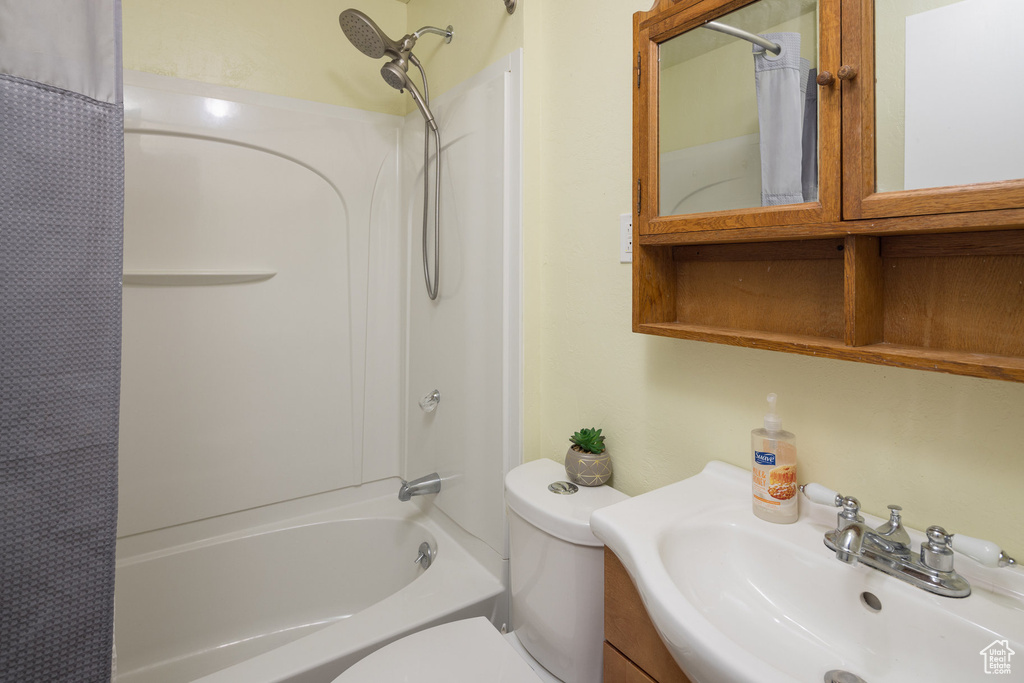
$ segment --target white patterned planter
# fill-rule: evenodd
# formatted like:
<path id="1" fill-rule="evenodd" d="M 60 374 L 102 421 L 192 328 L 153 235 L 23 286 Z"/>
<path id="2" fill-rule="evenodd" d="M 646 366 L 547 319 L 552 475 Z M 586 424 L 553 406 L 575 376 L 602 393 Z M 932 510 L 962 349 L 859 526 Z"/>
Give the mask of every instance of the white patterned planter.
<path id="1" fill-rule="evenodd" d="M 599 454 L 594 454 L 575 450 L 574 447 L 569 447 L 565 459 L 565 468 L 568 478 L 574 483 L 585 486 L 599 486 L 608 481 L 612 473 L 612 465 L 610 456 L 607 450 Z"/>

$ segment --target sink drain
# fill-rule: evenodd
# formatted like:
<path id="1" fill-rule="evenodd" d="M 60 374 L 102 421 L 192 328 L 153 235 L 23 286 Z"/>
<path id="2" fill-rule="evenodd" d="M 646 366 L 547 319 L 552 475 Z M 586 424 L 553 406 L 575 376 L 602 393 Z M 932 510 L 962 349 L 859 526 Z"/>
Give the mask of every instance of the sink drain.
<path id="1" fill-rule="evenodd" d="M 866 683 L 866 681 L 853 673 L 841 670 L 829 670 L 824 676 L 824 683 Z"/>
<path id="2" fill-rule="evenodd" d="M 880 612 L 882 608 L 882 604 L 878 597 L 872 593 L 865 591 L 860 594 L 861 603 L 871 612 L 876 613 Z"/>

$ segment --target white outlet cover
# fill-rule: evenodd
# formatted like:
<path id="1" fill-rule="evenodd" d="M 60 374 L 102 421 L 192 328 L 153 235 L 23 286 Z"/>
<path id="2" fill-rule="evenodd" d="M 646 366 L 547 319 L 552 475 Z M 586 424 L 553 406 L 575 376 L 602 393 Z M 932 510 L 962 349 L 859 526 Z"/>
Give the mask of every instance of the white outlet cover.
<path id="1" fill-rule="evenodd" d="M 632 263 L 632 214 L 620 214 L 620 263 Z"/>

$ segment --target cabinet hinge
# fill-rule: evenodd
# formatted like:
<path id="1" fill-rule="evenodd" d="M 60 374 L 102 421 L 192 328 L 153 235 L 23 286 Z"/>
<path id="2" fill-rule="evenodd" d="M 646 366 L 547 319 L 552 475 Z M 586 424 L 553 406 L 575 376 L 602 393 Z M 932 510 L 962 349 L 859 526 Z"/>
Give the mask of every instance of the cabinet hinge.
<path id="1" fill-rule="evenodd" d="M 642 190 L 642 186 L 641 181 L 639 178 L 637 181 L 637 201 L 636 208 L 637 216 L 640 216 L 641 212 Z"/>
<path id="2" fill-rule="evenodd" d="M 637 88 L 639 89 L 641 85 L 641 76 L 642 72 L 641 59 L 641 54 L 638 50 L 637 57 L 637 64 L 636 68 L 637 72 Z"/>

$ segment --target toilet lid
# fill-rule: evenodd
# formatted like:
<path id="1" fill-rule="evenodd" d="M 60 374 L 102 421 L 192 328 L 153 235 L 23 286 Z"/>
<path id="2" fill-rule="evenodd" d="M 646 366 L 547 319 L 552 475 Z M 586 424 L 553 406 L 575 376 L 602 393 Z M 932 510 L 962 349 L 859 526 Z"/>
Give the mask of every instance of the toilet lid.
<path id="1" fill-rule="evenodd" d="M 334 681 L 334 683 L 449 683 L 479 683 L 483 681 L 498 683 L 539 683 L 540 679 L 486 618 L 477 617 L 441 625 L 410 635 L 380 649 L 356 663 Z"/>

